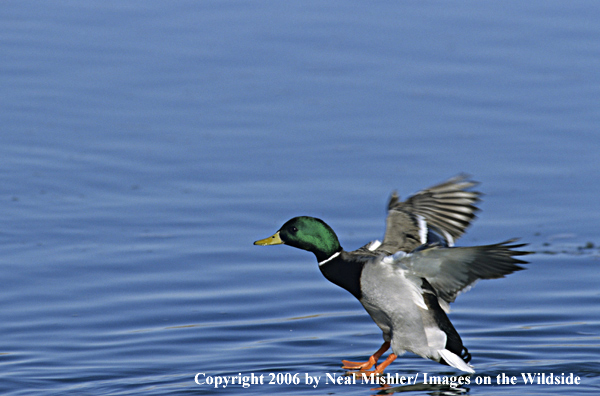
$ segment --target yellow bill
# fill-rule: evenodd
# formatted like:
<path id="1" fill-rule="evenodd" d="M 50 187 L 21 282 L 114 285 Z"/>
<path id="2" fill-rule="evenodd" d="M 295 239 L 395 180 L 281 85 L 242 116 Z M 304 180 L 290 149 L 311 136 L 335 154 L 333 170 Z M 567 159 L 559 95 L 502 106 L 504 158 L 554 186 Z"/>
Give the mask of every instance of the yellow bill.
<path id="1" fill-rule="evenodd" d="M 273 245 L 281 244 L 285 243 L 281 240 L 278 230 L 278 232 L 271 236 L 267 238 L 260 240 L 255 241 L 253 245 L 262 245 L 260 246 Z"/>

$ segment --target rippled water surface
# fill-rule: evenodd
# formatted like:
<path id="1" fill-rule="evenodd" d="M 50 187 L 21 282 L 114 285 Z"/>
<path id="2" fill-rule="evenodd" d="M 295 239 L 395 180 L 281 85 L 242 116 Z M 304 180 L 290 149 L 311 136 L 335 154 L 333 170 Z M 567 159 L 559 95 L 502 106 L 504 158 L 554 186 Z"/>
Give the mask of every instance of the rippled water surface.
<path id="1" fill-rule="evenodd" d="M 600 244 L 598 200 L 600 193 L 600 31 L 598 2 L 348 2 L 202 1 L 146 2 L 5 1 L 0 9 L 0 393 L 7 395 L 354 394 L 406 392 L 413 394 L 465 393 L 487 395 L 598 394 L 600 367 Z M 381 344 L 381 333 L 353 296 L 323 279 L 312 254 L 285 246 L 256 247 L 251 242 L 270 235 L 286 220 L 301 213 L 322 218 L 335 229 L 344 247 L 351 250 L 383 235 L 386 201 L 394 188 L 404 197 L 461 172 L 471 173 L 485 194 L 479 217 L 458 245 L 492 243 L 519 236 L 534 251 L 527 269 L 500 280 L 483 281 L 457 299 L 450 317 L 471 353 L 477 373 L 459 390 L 423 383 L 423 375 L 456 376 L 459 372 L 408 353 L 389 366 L 390 374 L 418 376 L 418 384 L 373 391 L 373 385 L 333 385 L 326 375 L 342 377 L 341 359 L 364 360 Z M 263 375 L 264 385 L 215 387 L 193 381 L 198 372 L 202 378 Z M 525 385 L 521 373 L 580 377 L 580 385 Z M 496 376 L 518 377 L 516 385 L 496 385 Z M 306 384 L 306 375 L 322 377 L 317 387 Z M 293 382 L 296 373 L 300 384 L 267 384 L 269 380 Z M 493 384 L 475 384 L 477 377 Z"/>

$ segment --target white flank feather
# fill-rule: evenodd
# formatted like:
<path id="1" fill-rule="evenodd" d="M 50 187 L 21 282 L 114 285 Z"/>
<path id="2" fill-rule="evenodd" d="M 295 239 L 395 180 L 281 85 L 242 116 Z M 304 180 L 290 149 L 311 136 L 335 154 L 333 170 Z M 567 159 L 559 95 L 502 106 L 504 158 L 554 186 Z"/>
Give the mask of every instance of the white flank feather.
<path id="1" fill-rule="evenodd" d="M 438 298 L 438 302 L 440 306 L 445 313 L 447 313 L 451 312 L 450 306 L 449 303 L 444 300 L 440 298 Z"/>
<path id="2" fill-rule="evenodd" d="M 430 348 L 436 348 L 434 349 L 442 348 L 446 345 L 447 337 L 446 333 L 436 327 L 425 327 L 424 329 L 427 340 L 427 343 Z"/>
<path id="3" fill-rule="evenodd" d="M 409 254 L 406 253 L 402 251 L 400 251 L 390 255 L 386 256 L 381 259 L 381 263 L 387 265 L 395 263 L 398 259 L 400 259 L 409 255 Z"/>
<path id="4" fill-rule="evenodd" d="M 419 307 L 425 310 L 429 310 L 424 300 L 421 287 L 413 282 L 412 280 L 407 278 L 407 282 L 405 282 L 409 285 L 409 289 L 411 292 L 411 300 Z M 405 273 L 407 271 L 401 270 L 402 275 L 406 278 Z"/>

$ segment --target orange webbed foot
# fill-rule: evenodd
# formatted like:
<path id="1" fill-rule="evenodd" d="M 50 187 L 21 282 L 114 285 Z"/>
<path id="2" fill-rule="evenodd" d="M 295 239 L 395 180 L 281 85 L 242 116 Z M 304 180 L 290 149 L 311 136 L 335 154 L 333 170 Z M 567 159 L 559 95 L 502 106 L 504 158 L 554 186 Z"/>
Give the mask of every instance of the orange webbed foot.
<path id="1" fill-rule="evenodd" d="M 375 370 L 367 371 L 361 371 L 363 372 L 367 375 L 369 375 L 373 374 L 378 375 L 383 374 L 383 372 L 387 366 L 393 362 L 397 357 L 397 355 L 393 353 L 391 353 L 386 359 L 385 361 L 380 364 L 376 366 Z"/>
<path id="2" fill-rule="evenodd" d="M 358 370 L 362 371 L 367 370 L 368 370 L 375 365 L 377 361 L 375 359 L 372 355 L 367 362 L 355 362 L 346 360 L 342 360 L 343 365 L 342 367 L 343 369 Z"/>
<path id="3" fill-rule="evenodd" d="M 390 347 L 390 342 L 385 341 L 382 345 L 369 359 L 368 361 L 364 362 L 355 362 L 346 360 L 342 360 L 343 365 L 342 368 L 346 369 L 363 371 L 371 369 L 376 364 L 379 359 Z"/>

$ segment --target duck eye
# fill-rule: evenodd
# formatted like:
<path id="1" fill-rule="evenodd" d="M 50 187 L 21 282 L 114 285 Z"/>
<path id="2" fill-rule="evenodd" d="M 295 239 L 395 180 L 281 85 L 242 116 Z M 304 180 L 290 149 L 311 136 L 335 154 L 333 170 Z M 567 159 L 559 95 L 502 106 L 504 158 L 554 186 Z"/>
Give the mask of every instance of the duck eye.
<path id="1" fill-rule="evenodd" d="M 295 226 L 290 229 L 291 233 L 295 234 L 298 230 Z"/>

